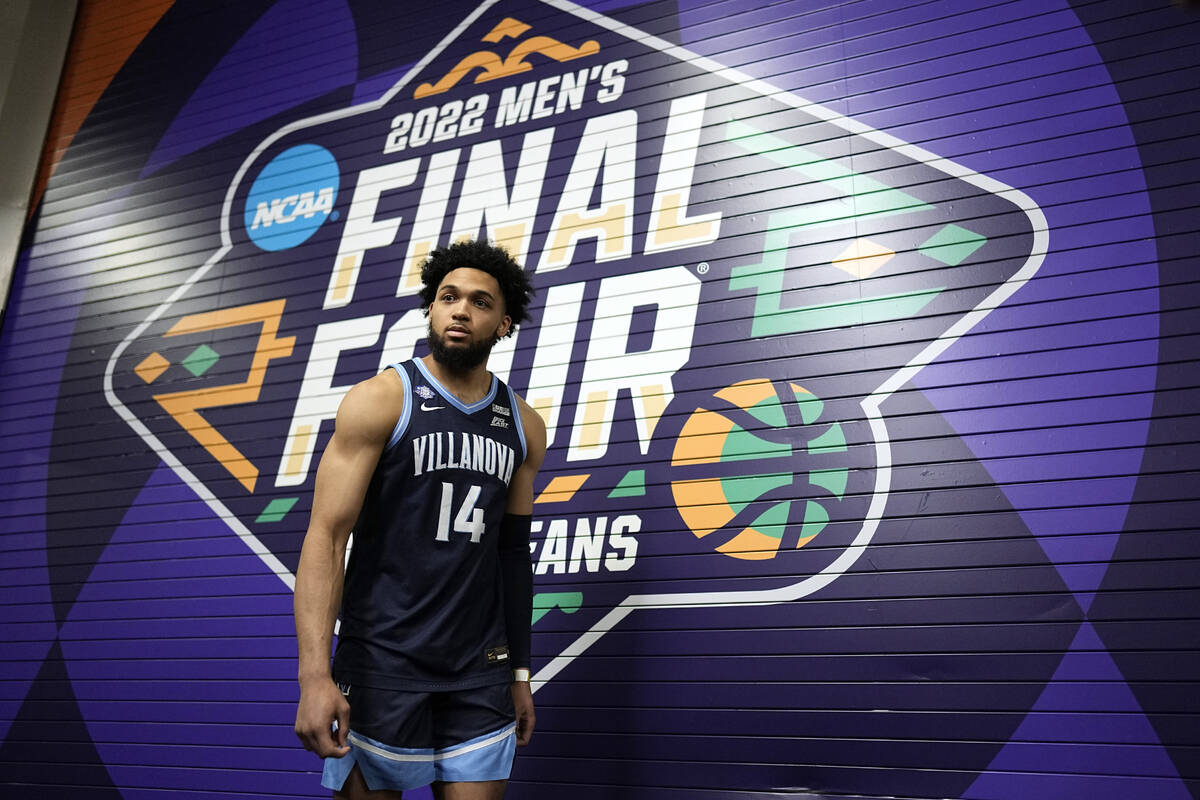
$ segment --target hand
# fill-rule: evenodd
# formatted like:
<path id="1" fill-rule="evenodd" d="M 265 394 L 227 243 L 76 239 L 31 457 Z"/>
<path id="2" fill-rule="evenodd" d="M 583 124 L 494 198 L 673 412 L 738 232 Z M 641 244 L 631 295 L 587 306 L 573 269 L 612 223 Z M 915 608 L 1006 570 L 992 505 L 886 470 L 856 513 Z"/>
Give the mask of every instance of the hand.
<path id="1" fill-rule="evenodd" d="M 301 685 L 301 695 L 294 730 L 304 747 L 322 757 L 340 757 L 346 755 L 350 749 L 346 742 L 349 725 L 349 704 L 331 678 L 325 678 Z M 337 731 L 333 730 L 333 722 L 337 722 Z"/>
<path id="2" fill-rule="evenodd" d="M 536 720 L 530 684 L 524 681 L 515 681 L 510 684 L 513 699 L 517 725 L 516 732 L 518 746 L 524 746 L 528 744 L 532 736 Z"/>

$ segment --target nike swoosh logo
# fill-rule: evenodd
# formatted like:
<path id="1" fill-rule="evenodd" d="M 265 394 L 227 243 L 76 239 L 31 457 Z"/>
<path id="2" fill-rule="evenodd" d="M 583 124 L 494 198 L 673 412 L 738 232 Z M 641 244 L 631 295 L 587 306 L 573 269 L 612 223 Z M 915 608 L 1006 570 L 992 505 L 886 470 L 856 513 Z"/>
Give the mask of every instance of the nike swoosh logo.
<path id="1" fill-rule="evenodd" d="M 430 411 L 441 410 L 445 408 L 444 406 L 430 406 L 426 403 L 422 403 L 421 408 L 422 411 Z"/>

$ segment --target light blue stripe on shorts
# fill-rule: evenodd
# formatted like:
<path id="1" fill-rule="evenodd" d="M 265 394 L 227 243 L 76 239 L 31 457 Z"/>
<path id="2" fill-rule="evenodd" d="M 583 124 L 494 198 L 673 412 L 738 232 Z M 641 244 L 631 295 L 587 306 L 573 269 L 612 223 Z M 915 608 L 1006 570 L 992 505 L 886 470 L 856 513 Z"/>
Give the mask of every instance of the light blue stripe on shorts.
<path id="1" fill-rule="evenodd" d="M 515 723 L 499 730 L 456 745 L 436 750 L 429 748 L 414 749 L 394 747 L 352 732 L 346 737 L 351 750 L 345 757 L 325 759 L 322 780 L 324 788 L 339 790 L 357 762 L 369 790 L 407 790 L 427 785 L 432 782 L 450 782 L 507 780 L 510 774 L 516 746 Z"/>

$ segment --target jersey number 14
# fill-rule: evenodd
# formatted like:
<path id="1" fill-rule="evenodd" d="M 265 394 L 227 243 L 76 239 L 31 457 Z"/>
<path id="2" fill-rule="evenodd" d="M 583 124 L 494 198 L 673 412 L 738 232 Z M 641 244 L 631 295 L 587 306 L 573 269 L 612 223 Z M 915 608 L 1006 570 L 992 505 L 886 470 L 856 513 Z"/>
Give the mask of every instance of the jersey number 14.
<path id="1" fill-rule="evenodd" d="M 481 486 L 471 485 L 468 490 L 466 496 L 453 519 L 453 532 L 470 534 L 472 543 L 478 543 L 485 529 L 483 510 L 476 506 L 481 492 Z M 443 481 L 436 541 L 448 541 L 451 528 L 451 511 L 453 504 L 454 484 Z"/>

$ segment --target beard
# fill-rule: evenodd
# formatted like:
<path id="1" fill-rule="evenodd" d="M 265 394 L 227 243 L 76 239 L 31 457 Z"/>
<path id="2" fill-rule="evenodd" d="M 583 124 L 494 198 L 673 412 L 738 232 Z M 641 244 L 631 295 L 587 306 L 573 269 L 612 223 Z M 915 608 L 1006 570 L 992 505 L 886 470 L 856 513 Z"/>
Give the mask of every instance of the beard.
<path id="1" fill-rule="evenodd" d="M 438 363 L 449 370 L 456 372 L 467 372 L 485 363 L 497 339 L 495 337 L 462 345 L 449 346 L 443 337 L 436 333 L 430 325 L 427 339 L 431 354 Z"/>

